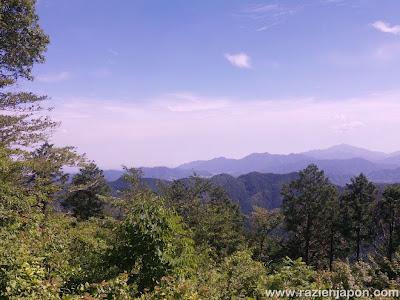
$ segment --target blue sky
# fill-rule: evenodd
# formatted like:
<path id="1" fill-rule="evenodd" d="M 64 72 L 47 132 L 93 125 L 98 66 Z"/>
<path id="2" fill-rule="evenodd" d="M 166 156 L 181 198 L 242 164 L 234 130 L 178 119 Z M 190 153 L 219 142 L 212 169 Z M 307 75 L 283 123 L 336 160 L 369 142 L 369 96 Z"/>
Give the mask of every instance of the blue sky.
<path id="1" fill-rule="evenodd" d="M 104 167 L 116 167 L 122 164 L 136 165 L 175 165 L 189 160 L 210 158 L 216 156 L 239 157 L 252 152 L 288 153 L 323 147 L 343 142 L 385 151 L 400 150 L 400 142 L 395 134 L 400 112 L 400 1 L 365 1 L 318 0 L 310 1 L 158 1 L 38 0 L 38 10 L 41 25 L 51 37 L 46 63 L 35 68 L 36 81 L 25 85 L 40 93 L 49 94 L 56 109 L 52 116 L 64 123 L 53 138 L 57 144 L 72 144 Z"/>

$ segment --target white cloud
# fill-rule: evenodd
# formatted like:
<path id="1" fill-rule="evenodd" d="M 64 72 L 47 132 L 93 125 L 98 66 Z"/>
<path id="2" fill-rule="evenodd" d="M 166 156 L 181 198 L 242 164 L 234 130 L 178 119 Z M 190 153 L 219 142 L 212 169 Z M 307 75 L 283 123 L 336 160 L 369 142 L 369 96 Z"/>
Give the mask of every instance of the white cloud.
<path id="1" fill-rule="evenodd" d="M 366 124 L 361 121 L 357 120 L 352 120 L 347 116 L 343 114 L 339 114 L 335 115 L 334 120 L 337 120 L 337 124 L 334 124 L 331 128 L 335 130 L 342 133 L 345 133 L 349 131 L 354 130 L 360 127 L 366 126 Z"/>
<path id="2" fill-rule="evenodd" d="M 280 6 L 276 4 L 255 4 L 257 5 L 248 6 L 244 11 L 248 13 L 265 13 L 273 11 L 276 11 L 280 9 Z"/>
<path id="3" fill-rule="evenodd" d="M 162 99 L 157 102 L 162 107 L 166 108 L 170 111 L 175 112 L 187 112 L 216 110 L 225 108 L 229 105 L 229 101 L 225 99 L 221 98 L 206 99 L 198 96 L 191 93 L 176 93 L 165 95 Z"/>
<path id="4" fill-rule="evenodd" d="M 279 24 L 279 22 L 273 22 L 268 25 L 262 26 L 256 29 L 257 32 L 260 32 L 265 31 L 269 29 L 274 26 Z"/>
<path id="5" fill-rule="evenodd" d="M 115 50 L 110 48 L 109 50 L 108 48 L 108 52 L 114 56 L 118 56 L 119 54 L 119 52 Z"/>
<path id="6" fill-rule="evenodd" d="M 217 157 L 223 155 L 229 157 L 241 157 L 253 152 L 290 153 L 342 143 L 354 144 L 374 149 L 393 151 L 400 149 L 400 145 L 395 128 L 400 128 L 400 101 L 400 92 L 390 92 L 349 99 L 336 100 L 307 98 L 243 100 L 215 97 L 205 97 L 190 93 L 176 93 L 163 95 L 155 98 L 129 102 L 113 99 L 87 99 L 83 98 L 55 99 L 53 117 L 63 122 L 53 141 L 61 145 L 73 145 L 99 163 L 103 167 L 117 167 L 123 164 L 137 166 L 150 165 L 164 165 L 173 166 L 187 161 Z"/>
<path id="7" fill-rule="evenodd" d="M 253 24 L 252 27 L 255 26 L 255 31 L 260 32 L 267 30 L 274 26 L 278 25 L 284 22 L 290 16 L 297 13 L 301 9 L 303 5 L 295 4 L 291 3 L 283 5 L 281 4 L 268 4 L 263 3 L 257 4 L 247 5 L 237 13 L 233 16 L 250 19 Z"/>
<path id="8" fill-rule="evenodd" d="M 227 60 L 233 65 L 240 68 L 251 68 L 251 61 L 250 57 L 246 54 L 245 53 L 241 53 L 231 54 L 227 53 L 224 55 Z"/>
<path id="9" fill-rule="evenodd" d="M 322 3 L 323 4 L 327 4 L 342 5 L 346 4 L 346 1 L 348 0 L 323 0 Z"/>
<path id="10" fill-rule="evenodd" d="M 245 17 L 250 18 L 254 20 L 261 20 L 266 21 L 266 19 L 280 19 L 285 16 L 291 15 L 297 12 L 300 6 L 296 5 L 288 5 L 284 6 L 280 4 L 256 4 L 254 5 L 249 5 L 242 9 L 239 15 Z"/>
<path id="11" fill-rule="evenodd" d="M 63 71 L 63 72 L 48 74 L 40 75 L 36 77 L 36 80 L 40 82 L 47 83 L 61 82 L 64 81 L 68 80 L 71 78 L 71 74 L 69 72 Z"/>
<path id="12" fill-rule="evenodd" d="M 400 35 L 400 25 L 395 25 L 391 26 L 390 24 L 383 21 L 377 21 L 372 24 L 372 25 L 374 28 L 382 32 L 387 33 L 398 35 Z"/>

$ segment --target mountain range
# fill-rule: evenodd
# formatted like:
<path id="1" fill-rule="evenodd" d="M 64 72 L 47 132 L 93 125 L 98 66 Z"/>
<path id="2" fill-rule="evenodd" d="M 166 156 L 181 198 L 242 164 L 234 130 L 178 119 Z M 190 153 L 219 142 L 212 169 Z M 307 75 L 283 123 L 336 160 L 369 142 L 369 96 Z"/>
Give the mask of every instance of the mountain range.
<path id="1" fill-rule="evenodd" d="M 286 174 L 297 172 L 312 163 L 316 164 L 319 168 L 323 169 L 330 178 L 333 183 L 340 185 L 347 183 L 352 176 L 357 175 L 362 172 L 368 176 L 370 180 L 379 183 L 389 183 L 400 182 L 400 152 L 388 153 L 373 151 L 345 144 L 341 144 L 325 149 L 315 150 L 299 153 L 293 153 L 285 155 L 281 154 L 261 153 L 254 153 L 239 159 L 235 159 L 220 157 L 209 160 L 201 160 L 185 163 L 174 168 L 162 167 L 145 167 L 141 168 L 146 178 L 155 178 L 165 180 L 174 180 L 187 177 L 195 173 L 200 176 L 210 178 L 216 175 L 221 174 L 231 175 L 234 178 L 239 179 L 241 175 L 248 174 L 253 172 L 281 174 Z M 122 171 L 118 170 L 105 170 L 104 172 L 107 179 L 111 181 L 115 180 L 122 175 Z"/>

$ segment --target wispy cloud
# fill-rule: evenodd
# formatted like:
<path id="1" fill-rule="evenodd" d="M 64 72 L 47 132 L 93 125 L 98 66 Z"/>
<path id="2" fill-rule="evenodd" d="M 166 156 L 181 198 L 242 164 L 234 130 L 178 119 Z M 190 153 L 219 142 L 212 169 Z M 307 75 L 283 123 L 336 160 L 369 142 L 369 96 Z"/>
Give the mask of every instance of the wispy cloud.
<path id="1" fill-rule="evenodd" d="M 346 2 L 349 2 L 346 0 L 322 0 L 321 3 L 321 4 L 336 5 L 341 5 L 339 6 L 346 4 Z"/>
<path id="2" fill-rule="evenodd" d="M 280 10 L 280 6 L 276 4 L 258 4 L 254 5 L 251 5 L 244 9 L 244 12 L 251 13 L 259 14 L 268 13 Z"/>
<path id="3" fill-rule="evenodd" d="M 262 26 L 256 29 L 257 32 L 260 32 L 265 31 L 278 24 L 278 22 L 274 23 L 270 23 L 272 24 Z"/>
<path id="4" fill-rule="evenodd" d="M 372 25 L 374 28 L 382 32 L 396 35 L 400 35 L 400 25 L 390 25 L 389 23 L 382 21 L 379 20 L 379 21 L 374 22 Z"/>
<path id="5" fill-rule="evenodd" d="M 113 55 L 114 56 L 118 56 L 119 54 L 119 52 L 111 48 L 107 50 L 108 52 L 109 53 Z"/>
<path id="6" fill-rule="evenodd" d="M 346 1 L 348 0 L 316 0 L 314 1 L 275 1 L 275 3 L 259 3 L 247 5 L 238 10 L 233 16 L 248 19 L 253 23 L 249 26 L 256 28 L 254 30 L 258 32 L 266 31 L 275 26 L 285 23 L 290 17 L 308 9 L 320 6 L 328 6 L 352 8 L 360 8 L 360 0 Z"/>
<path id="7" fill-rule="evenodd" d="M 278 4 L 271 4 L 259 3 L 257 4 L 247 5 L 234 14 L 234 16 L 244 18 L 250 20 L 256 31 L 261 32 L 269 29 L 272 27 L 282 23 L 291 15 L 295 14 L 299 10 L 302 8 L 302 5 L 292 4 L 288 4 L 284 5 L 280 3 Z"/>
<path id="8" fill-rule="evenodd" d="M 97 78 L 106 78 L 111 76 L 112 74 L 111 70 L 110 70 L 107 68 L 99 68 L 90 72 L 90 75 Z"/>
<path id="9" fill-rule="evenodd" d="M 206 99 L 197 95 L 190 93 L 174 93 L 172 94 L 168 94 L 163 97 L 163 99 L 158 102 L 161 105 L 167 107 L 169 111 L 176 112 L 187 112 L 202 111 L 223 109 L 229 105 L 229 101 L 225 99 L 221 98 Z"/>
<path id="10" fill-rule="evenodd" d="M 337 132 L 345 133 L 349 131 L 354 130 L 360 127 L 366 126 L 366 124 L 361 121 L 357 120 L 353 120 L 351 119 L 347 116 L 343 114 L 339 114 L 334 117 L 334 120 L 337 120 L 338 123 L 333 125 L 332 129 L 339 131 Z"/>
<path id="11" fill-rule="evenodd" d="M 287 6 L 280 4 L 256 4 L 252 5 L 249 5 L 240 11 L 240 15 L 253 19 L 258 20 L 267 20 L 269 19 L 277 21 L 277 19 L 280 19 L 285 16 L 293 14 L 297 11 L 297 6 L 293 5 Z"/>
<path id="12" fill-rule="evenodd" d="M 226 53 L 224 56 L 232 65 L 237 67 L 240 68 L 251 68 L 251 58 L 245 53 L 240 53 L 232 54 Z"/>
<path id="13" fill-rule="evenodd" d="M 72 77 L 71 74 L 71 73 L 64 71 L 63 72 L 48 74 L 40 75 L 36 77 L 36 80 L 40 82 L 47 83 L 61 82 L 64 81 L 68 80 Z"/>

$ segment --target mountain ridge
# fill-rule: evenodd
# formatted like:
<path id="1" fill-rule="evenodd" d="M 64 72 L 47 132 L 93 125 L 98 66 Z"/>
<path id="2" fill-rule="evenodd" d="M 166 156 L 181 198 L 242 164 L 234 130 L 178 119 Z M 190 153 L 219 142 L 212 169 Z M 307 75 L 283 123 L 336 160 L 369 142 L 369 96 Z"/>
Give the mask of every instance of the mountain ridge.
<path id="1" fill-rule="evenodd" d="M 236 177 L 253 172 L 281 174 L 286 174 L 299 171 L 310 164 L 316 164 L 319 168 L 323 169 L 331 180 L 336 184 L 343 185 L 353 176 L 363 173 L 371 176 L 371 181 L 375 178 L 380 182 L 400 182 L 400 172 L 388 172 L 400 168 L 400 152 L 387 153 L 378 151 L 373 151 L 359 147 L 352 146 L 347 144 L 340 144 L 324 149 L 311 150 L 306 152 L 285 154 L 272 154 L 268 152 L 258 153 L 252 153 L 241 158 L 226 158 L 222 156 L 207 160 L 198 160 L 182 164 L 174 168 L 162 167 L 145 167 L 141 168 L 145 177 L 167 180 L 173 180 L 188 177 L 194 174 L 204 177 L 210 177 L 224 173 Z M 113 170 L 106 170 L 105 175 L 109 178 Z M 114 169 L 114 180 L 116 174 Z"/>

